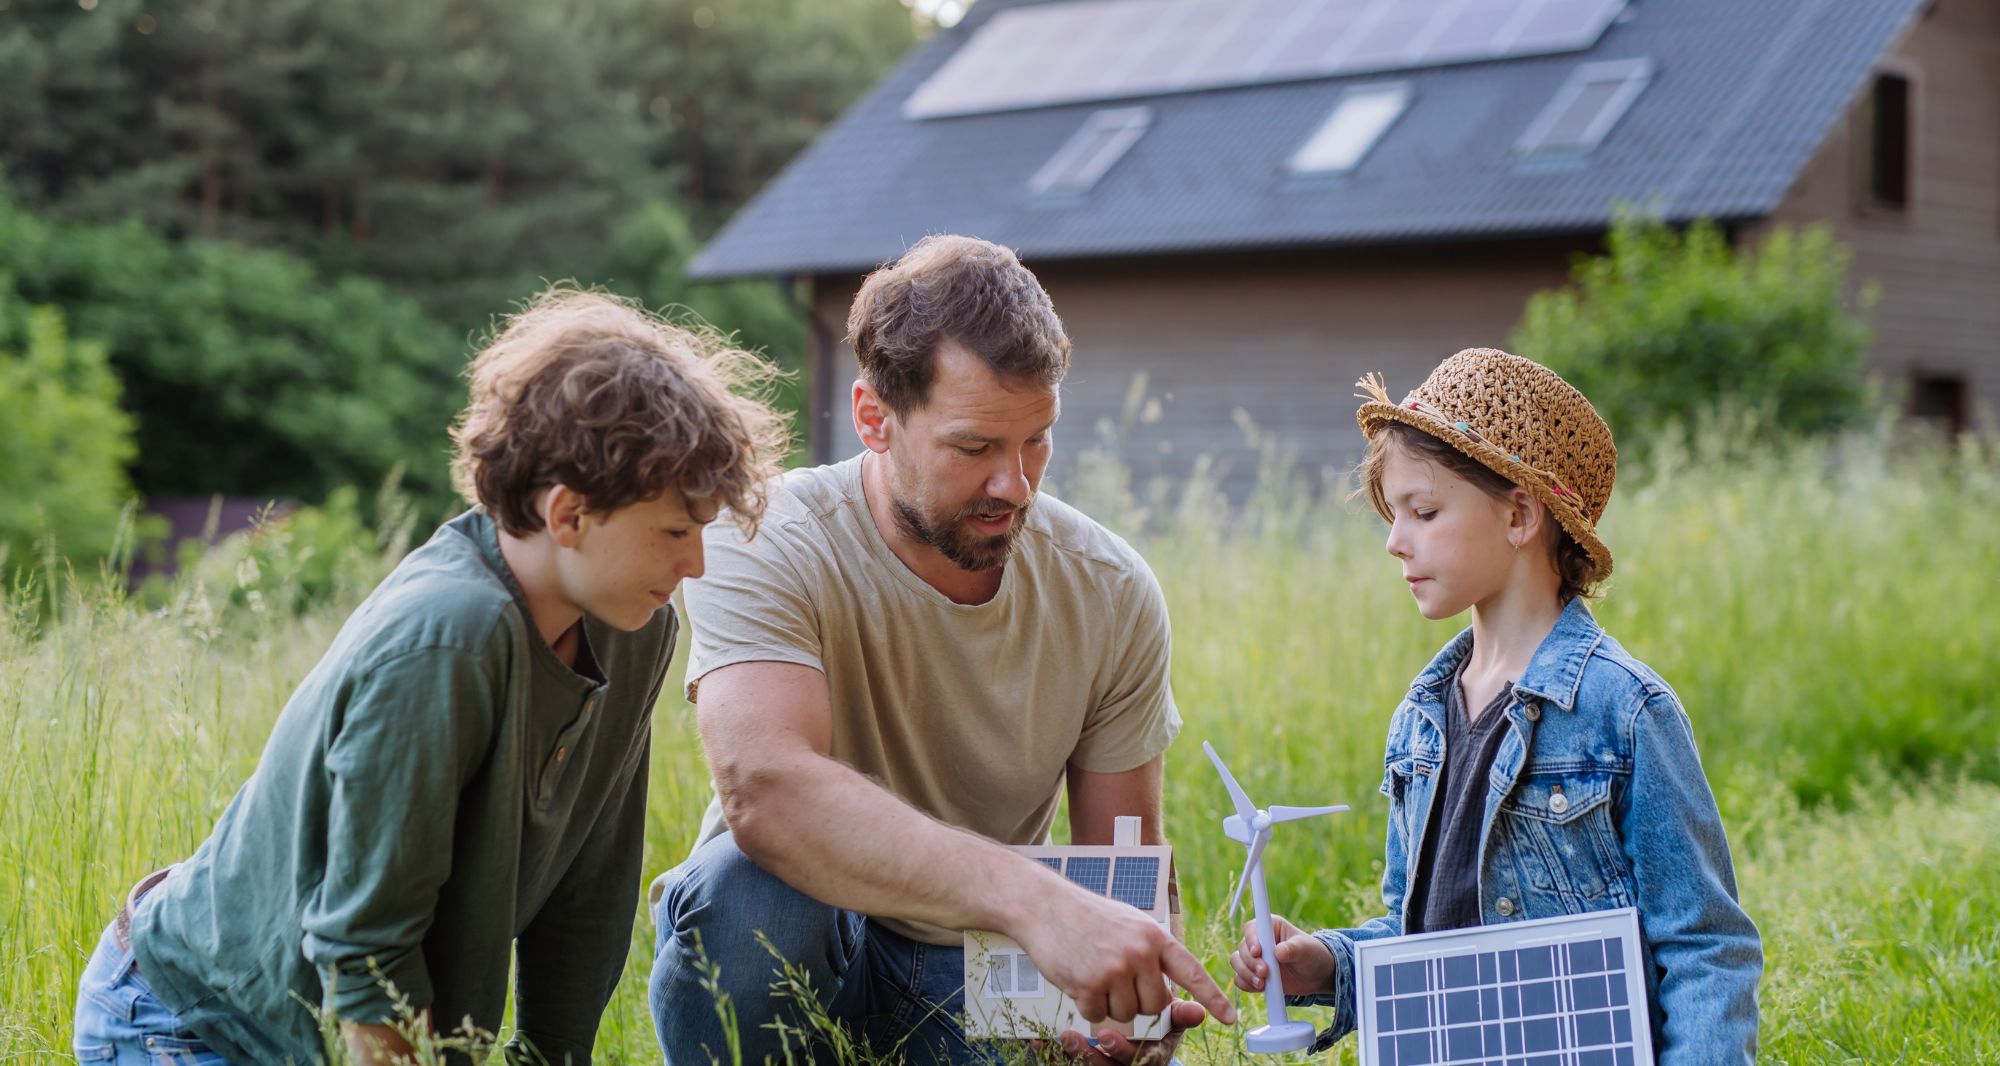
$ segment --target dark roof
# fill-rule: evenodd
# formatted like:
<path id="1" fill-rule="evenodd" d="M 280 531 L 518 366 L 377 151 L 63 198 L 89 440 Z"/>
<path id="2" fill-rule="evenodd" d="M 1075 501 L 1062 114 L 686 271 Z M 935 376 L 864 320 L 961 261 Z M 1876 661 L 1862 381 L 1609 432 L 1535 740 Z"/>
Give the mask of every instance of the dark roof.
<path id="1" fill-rule="evenodd" d="M 1755 219 L 1771 213 L 1925 0 L 1639 0 L 1588 50 L 1567 54 L 1142 98 L 1153 111 L 1150 128 L 1086 194 L 1054 202 L 1031 196 L 1028 180 L 1103 102 L 928 120 L 905 119 L 903 101 L 992 15 L 1018 2 L 986 0 L 917 50 L 793 162 L 724 227 L 692 265 L 697 277 L 855 272 L 892 258 L 926 233 L 960 232 L 998 241 L 1035 260 L 1578 233 L 1602 228 L 1619 201 L 1656 205 L 1669 219 Z M 1515 144 L 1580 63 L 1633 58 L 1651 60 L 1651 83 L 1594 151 L 1579 160 L 1528 160 Z M 1414 86 L 1414 101 L 1353 172 L 1339 178 L 1303 180 L 1289 175 L 1285 162 L 1325 118 L 1347 86 L 1403 78 Z"/>

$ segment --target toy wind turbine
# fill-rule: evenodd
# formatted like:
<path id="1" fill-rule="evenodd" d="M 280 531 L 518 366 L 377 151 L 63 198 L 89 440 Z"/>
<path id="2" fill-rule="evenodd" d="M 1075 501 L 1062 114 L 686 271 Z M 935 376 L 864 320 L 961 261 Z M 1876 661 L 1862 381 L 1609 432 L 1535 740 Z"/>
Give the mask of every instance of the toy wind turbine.
<path id="1" fill-rule="evenodd" d="M 1237 811 L 1223 820 L 1224 832 L 1229 838 L 1247 846 L 1248 856 L 1231 903 L 1232 918 L 1239 906 L 1245 883 L 1251 887 L 1257 933 L 1269 974 L 1265 986 L 1268 1022 L 1246 1034 L 1246 1048 L 1255 1054 L 1279 1053 L 1305 1048 L 1314 1041 L 1315 1029 L 1311 1022 L 1289 1020 L 1280 972 L 1275 957 L 1276 944 L 1261 859 L 1277 823 L 1349 810 L 1346 805 L 1311 807 L 1272 806 L 1268 810 L 1257 808 L 1230 773 L 1211 744 L 1204 742 L 1203 747 L 1218 771 Z"/>

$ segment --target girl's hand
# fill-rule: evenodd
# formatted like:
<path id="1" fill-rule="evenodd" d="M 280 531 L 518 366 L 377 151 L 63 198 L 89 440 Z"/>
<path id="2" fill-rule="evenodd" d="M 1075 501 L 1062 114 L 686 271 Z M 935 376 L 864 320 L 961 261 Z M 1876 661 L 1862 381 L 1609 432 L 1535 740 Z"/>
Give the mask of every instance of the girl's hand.
<path id="1" fill-rule="evenodd" d="M 1273 933 L 1278 942 L 1275 954 L 1286 995 L 1300 995 L 1331 992 L 1335 961 L 1331 951 L 1321 942 L 1280 916 L 1273 915 Z M 1250 992 L 1263 992 L 1269 972 L 1254 922 L 1246 923 L 1244 937 L 1229 959 L 1237 987 Z"/>

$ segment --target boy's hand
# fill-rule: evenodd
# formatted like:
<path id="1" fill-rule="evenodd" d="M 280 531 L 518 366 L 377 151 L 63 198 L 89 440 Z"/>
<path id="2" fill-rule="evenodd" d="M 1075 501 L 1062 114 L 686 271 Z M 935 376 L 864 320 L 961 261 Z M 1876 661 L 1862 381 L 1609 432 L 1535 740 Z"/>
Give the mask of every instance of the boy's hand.
<path id="1" fill-rule="evenodd" d="M 1331 951 L 1319 940 L 1296 927 L 1280 916 L 1272 915 L 1273 935 L 1277 940 L 1276 957 L 1286 995 L 1300 995 L 1331 992 L 1335 961 Z M 1229 959 L 1237 987 L 1250 992 L 1263 992 L 1269 972 L 1254 922 L 1246 923 L 1244 936 Z"/>
<path id="2" fill-rule="evenodd" d="M 1165 1066 L 1172 1061 L 1186 1031 L 1203 1023 L 1207 1013 L 1200 1004 L 1186 1000 L 1175 1000 L 1170 1006 L 1170 1033 L 1158 1040 L 1135 1042 L 1108 1028 L 1100 1032 L 1096 1046 L 1092 1047 L 1082 1034 L 1072 1031 L 1063 1033 L 1060 1039 L 1063 1052 L 1073 1060 L 1095 1066 L 1126 1064 L 1130 1066 Z"/>

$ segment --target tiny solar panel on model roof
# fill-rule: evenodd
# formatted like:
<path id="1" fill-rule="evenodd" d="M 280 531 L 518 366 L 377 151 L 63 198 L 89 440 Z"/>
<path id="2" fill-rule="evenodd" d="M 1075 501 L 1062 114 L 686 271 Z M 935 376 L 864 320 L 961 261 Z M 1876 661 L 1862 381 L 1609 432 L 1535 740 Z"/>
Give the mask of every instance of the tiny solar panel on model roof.
<path id="1" fill-rule="evenodd" d="M 1625 6 L 1625 0 L 1077 0 L 1008 9 L 990 19 L 908 98 L 903 111 L 909 118 L 934 118 L 1092 101 L 1576 51 L 1591 47 Z"/>
<path id="2" fill-rule="evenodd" d="M 1112 873 L 1110 892 L 1112 898 L 1143 910 L 1151 910 L 1156 902 L 1160 859 L 1149 856 L 1119 857 Z"/>

